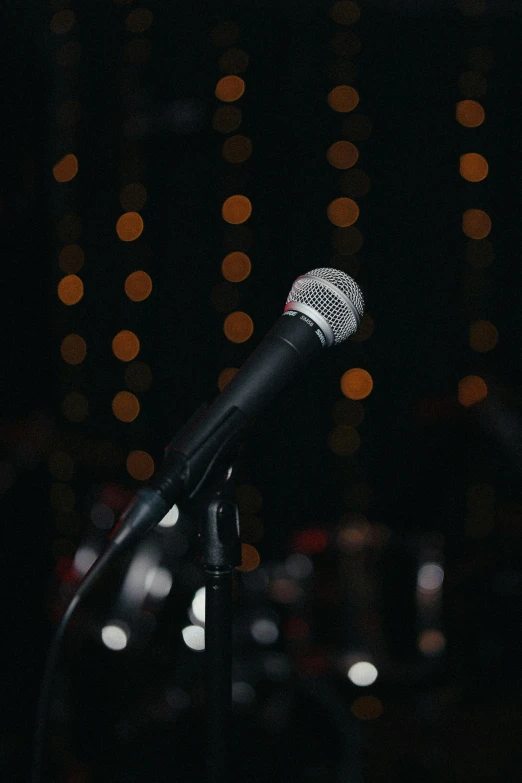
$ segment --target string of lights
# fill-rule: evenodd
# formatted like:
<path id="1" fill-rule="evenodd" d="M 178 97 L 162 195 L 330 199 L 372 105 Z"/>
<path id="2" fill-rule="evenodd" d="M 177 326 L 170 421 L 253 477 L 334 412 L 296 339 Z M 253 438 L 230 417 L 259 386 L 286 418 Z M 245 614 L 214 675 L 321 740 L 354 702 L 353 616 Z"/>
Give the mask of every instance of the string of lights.
<path id="1" fill-rule="evenodd" d="M 463 98 L 456 103 L 456 119 L 462 129 L 459 174 L 466 184 L 463 190 L 466 206 L 462 219 L 462 230 L 467 239 L 465 251 L 466 262 L 463 292 L 463 310 L 470 352 L 467 361 L 471 373 L 460 379 L 458 386 L 458 400 L 467 409 L 487 399 L 488 393 L 487 377 L 490 360 L 488 356 L 498 342 L 498 331 L 495 325 L 486 318 L 488 293 L 491 287 L 490 276 L 495 251 L 491 239 L 492 222 L 488 209 L 488 189 L 489 163 L 484 153 L 485 141 L 484 127 L 487 117 L 484 105 L 488 90 L 487 74 L 494 66 L 493 50 L 483 44 L 484 32 L 480 19 L 486 11 L 485 2 L 463 2 L 458 5 L 464 18 L 467 45 L 465 51 L 466 62 L 458 80 L 458 88 Z M 487 478 L 489 471 L 478 454 L 470 464 L 470 481 L 466 493 L 466 533 L 473 538 L 481 538 L 490 532 L 493 522 L 494 490 Z"/>
<path id="2" fill-rule="evenodd" d="M 153 291 L 153 282 L 150 274 L 151 252 L 147 242 L 143 212 L 146 208 L 148 195 L 145 183 L 145 158 L 139 138 L 142 119 L 140 98 L 143 94 L 143 68 L 149 59 L 152 47 L 148 32 L 153 24 L 154 16 L 149 9 L 141 7 L 130 10 L 125 7 L 121 9 L 121 21 L 127 39 L 122 49 L 117 81 L 124 118 L 119 167 L 119 201 L 122 212 L 116 220 L 115 231 L 121 243 L 119 255 L 122 260 L 122 287 L 125 298 L 122 310 L 126 323 L 132 325 L 140 318 L 139 311 Z M 142 344 L 133 327 L 121 329 L 112 338 L 112 353 L 124 367 L 122 388 L 112 398 L 112 409 L 114 416 L 125 425 L 134 423 L 140 414 L 142 402 L 139 396 L 148 390 L 152 382 L 151 367 L 142 359 Z M 127 471 L 132 478 L 138 481 L 145 481 L 153 474 L 155 465 L 152 457 L 144 447 L 150 438 L 146 427 L 133 426 L 123 437 L 130 446 L 125 462 Z"/>
<path id="3" fill-rule="evenodd" d="M 60 4 L 52 3 L 47 42 L 53 69 L 54 89 L 51 94 L 49 108 L 53 123 L 52 144 L 52 180 L 50 198 L 56 222 L 57 256 L 57 302 L 55 313 L 62 365 L 59 372 L 61 395 L 61 413 L 67 426 L 75 427 L 87 418 L 89 409 L 86 393 L 86 380 L 82 365 L 87 353 L 87 343 L 81 332 L 84 290 L 83 273 L 85 254 L 81 243 L 83 222 L 78 212 L 78 177 L 80 166 L 77 154 L 77 134 L 82 108 L 79 99 L 79 67 L 82 56 L 82 46 L 78 39 L 78 23 L 75 12 L 66 1 Z M 79 516 L 77 512 L 77 499 L 72 483 L 75 471 L 74 457 L 67 438 L 57 438 L 48 456 L 48 466 L 51 477 L 50 500 L 54 515 L 56 538 L 53 546 L 58 569 L 74 551 L 74 543 L 79 531 Z"/>

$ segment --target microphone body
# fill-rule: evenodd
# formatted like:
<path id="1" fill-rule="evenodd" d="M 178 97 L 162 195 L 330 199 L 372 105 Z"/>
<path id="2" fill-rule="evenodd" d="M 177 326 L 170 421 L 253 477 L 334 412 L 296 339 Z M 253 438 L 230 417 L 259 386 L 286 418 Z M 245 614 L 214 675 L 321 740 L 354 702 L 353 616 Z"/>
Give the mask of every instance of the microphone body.
<path id="1" fill-rule="evenodd" d="M 111 537 L 115 546 L 120 547 L 146 532 L 160 522 L 174 504 L 184 497 L 193 497 L 204 483 L 218 461 L 227 451 L 250 421 L 325 347 L 341 342 L 356 331 L 363 313 L 364 303 L 358 285 L 347 275 L 334 269 L 318 269 L 297 278 L 288 297 L 285 311 L 242 367 L 211 405 L 198 410 L 173 439 L 167 448 L 165 460 L 150 484 L 139 491 L 134 501 L 124 514 Z"/>

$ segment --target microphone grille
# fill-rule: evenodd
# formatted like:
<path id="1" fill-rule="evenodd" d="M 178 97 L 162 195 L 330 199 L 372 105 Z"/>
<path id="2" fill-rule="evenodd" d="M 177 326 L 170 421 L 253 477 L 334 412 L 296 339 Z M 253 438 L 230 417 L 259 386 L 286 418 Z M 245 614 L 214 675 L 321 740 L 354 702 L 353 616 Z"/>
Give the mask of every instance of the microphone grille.
<path id="1" fill-rule="evenodd" d="M 339 270 L 331 268 L 317 268 L 297 278 L 294 282 L 287 299 L 285 310 L 291 309 L 290 304 L 295 304 L 298 310 L 300 305 L 304 305 L 317 313 L 328 325 L 332 331 L 335 344 L 341 343 L 353 334 L 357 329 L 364 311 L 364 301 L 362 293 L 356 282 L 347 274 Z"/>

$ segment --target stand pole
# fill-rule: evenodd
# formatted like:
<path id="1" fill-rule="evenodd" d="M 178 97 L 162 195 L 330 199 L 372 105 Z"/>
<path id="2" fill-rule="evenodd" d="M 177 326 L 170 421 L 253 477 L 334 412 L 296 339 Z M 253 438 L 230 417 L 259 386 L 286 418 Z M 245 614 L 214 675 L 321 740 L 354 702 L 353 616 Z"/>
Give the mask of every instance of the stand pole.
<path id="1" fill-rule="evenodd" d="M 205 505 L 204 550 L 203 565 L 205 573 L 206 600 L 205 615 L 205 668 L 207 731 L 207 770 L 206 783 L 227 783 L 231 778 L 231 715 L 232 709 L 231 686 L 232 651 L 232 591 L 234 566 L 241 564 L 241 549 L 239 535 L 238 513 L 232 489 L 230 469 L 222 486 L 216 491 Z"/>

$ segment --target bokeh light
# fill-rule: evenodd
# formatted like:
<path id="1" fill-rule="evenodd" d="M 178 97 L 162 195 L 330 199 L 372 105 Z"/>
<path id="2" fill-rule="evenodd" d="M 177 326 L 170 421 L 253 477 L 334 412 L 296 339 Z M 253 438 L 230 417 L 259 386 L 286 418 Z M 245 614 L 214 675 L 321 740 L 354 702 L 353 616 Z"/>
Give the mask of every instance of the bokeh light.
<path id="1" fill-rule="evenodd" d="M 128 633 L 121 625 L 109 624 L 102 628 L 101 637 L 104 645 L 109 649 L 113 651 L 120 651 L 126 648 L 129 638 Z"/>
<path id="2" fill-rule="evenodd" d="M 330 14 L 333 20 L 339 24 L 346 25 L 350 25 L 356 23 L 360 17 L 360 10 L 357 4 L 349 0 L 340 0 L 334 4 L 330 10 Z"/>
<path id="3" fill-rule="evenodd" d="M 70 153 L 60 159 L 53 167 L 53 175 L 56 181 L 62 183 L 69 182 L 75 177 L 78 172 L 78 159 L 74 154 Z"/>
<path id="4" fill-rule="evenodd" d="M 384 708 L 382 702 L 377 697 L 371 696 L 361 696 L 352 702 L 351 709 L 352 713 L 360 720 L 370 720 L 377 719 L 382 713 Z"/>
<path id="5" fill-rule="evenodd" d="M 59 254 L 58 261 L 60 268 L 65 274 L 76 273 L 84 266 L 84 251 L 78 244 L 70 244 L 63 247 Z"/>
<path id="6" fill-rule="evenodd" d="M 71 30 L 75 23 L 75 13 L 71 10 L 65 9 L 57 12 L 52 16 L 50 23 L 50 29 L 52 33 L 59 35 L 65 34 Z"/>
<path id="7" fill-rule="evenodd" d="M 486 383 L 481 377 L 473 375 L 469 375 L 460 380 L 458 386 L 458 400 L 463 406 L 468 407 L 480 402 L 486 398 L 488 392 Z"/>
<path id="8" fill-rule="evenodd" d="M 238 106 L 220 106 L 215 112 L 213 116 L 212 125 L 215 130 L 224 134 L 233 132 L 240 126 L 242 119 L 242 111 Z"/>
<path id="9" fill-rule="evenodd" d="M 82 280 L 76 275 L 70 274 L 61 279 L 58 285 L 58 296 L 62 303 L 69 306 L 77 303 L 82 299 L 84 292 L 84 288 Z"/>
<path id="10" fill-rule="evenodd" d="M 241 77 L 234 75 L 228 75 L 220 79 L 217 84 L 215 90 L 215 94 L 218 99 L 224 102 L 233 102 L 239 99 L 244 94 L 245 88 L 245 82 Z"/>
<path id="11" fill-rule="evenodd" d="M 145 363 L 138 360 L 127 365 L 124 376 L 127 387 L 134 392 L 142 392 L 146 391 L 150 388 L 152 381 L 152 373 L 150 367 Z"/>
<path id="12" fill-rule="evenodd" d="M 346 456 L 354 454 L 360 446 L 360 437 L 357 431 L 351 426 L 343 424 L 339 424 L 328 434 L 328 445 L 332 452 L 338 456 Z"/>
<path id="13" fill-rule="evenodd" d="M 129 211 L 120 216 L 116 224 L 116 231 L 118 236 L 122 241 L 129 242 L 134 241 L 142 234 L 144 227 L 144 223 L 140 214 L 135 211 Z"/>
<path id="14" fill-rule="evenodd" d="M 417 646 L 421 653 L 427 657 L 434 657 L 441 654 L 444 650 L 446 646 L 446 640 L 444 635 L 440 630 L 434 629 L 426 629 L 419 634 L 417 641 Z"/>
<path id="15" fill-rule="evenodd" d="M 241 565 L 236 567 L 240 572 L 250 572 L 254 570 L 259 566 L 260 560 L 260 556 L 258 551 L 253 545 L 245 543 L 241 543 L 241 556 L 242 560 Z"/>
<path id="16" fill-rule="evenodd" d="M 141 183 L 131 183 L 123 187 L 120 193 L 120 202 L 122 207 L 126 212 L 137 211 L 141 210 L 145 205 L 147 198 L 147 188 Z"/>
<path id="17" fill-rule="evenodd" d="M 153 21 L 153 14 L 149 9 L 143 8 L 137 8 L 130 12 L 126 20 L 126 27 L 129 32 L 136 33 L 142 33 L 150 27 Z"/>
<path id="18" fill-rule="evenodd" d="M 483 239 L 490 233 L 492 225 L 490 217 L 485 211 L 478 209 L 467 209 L 463 215 L 462 227 L 464 233 L 471 238 L 476 239 Z"/>
<path id="19" fill-rule="evenodd" d="M 242 343 L 249 339 L 252 335 L 254 326 L 251 317 L 247 314 L 241 311 L 235 311 L 226 317 L 223 328 L 227 339 L 234 343 Z"/>
<path id="20" fill-rule="evenodd" d="M 114 396 L 112 403 L 112 409 L 116 418 L 123 422 L 129 423 L 135 420 L 140 411 L 140 405 L 136 396 L 130 392 L 126 391 L 120 391 Z"/>
<path id="21" fill-rule="evenodd" d="M 219 59 L 219 66 L 220 70 L 227 74 L 237 74 L 243 72 L 248 66 L 249 60 L 249 56 L 244 50 L 237 48 L 231 48 L 224 52 Z"/>
<path id="22" fill-rule="evenodd" d="M 328 103 L 333 110 L 340 113 L 346 113 L 355 109 L 359 102 L 359 95 L 356 89 L 347 85 L 340 85 L 332 89 L 328 94 Z"/>
<path id="23" fill-rule="evenodd" d="M 85 359 L 86 353 L 86 342 L 80 335 L 72 333 L 66 336 L 62 341 L 60 351 L 65 362 L 71 365 L 78 365 Z"/>
<path id="24" fill-rule="evenodd" d="M 486 159 L 481 155 L 477 153 L 467 153 L 460 156 L 459 171 L 462 177 L 468 181 L 473 182 L 478 182 L 484 180 L 488 173 L 489 168 Z"/>
<path id="25" fill-rule="evenodd" d="M 477 320 L 470 325 L 469 334 L 469 343 L 471 348 L 478 352 L 487 352 L 493 349 L 496 345 L 498 341 L 498 331 L 494 324 L 487 320 Z"/>
<path id="26" fill-rule="evenodd" d="M 233 195 L 226 199 L 222 206 L 222 216 L 225 221 L 233 225 L 241 224 L 248 220 L 252 212 L 252 206 L 250 201 L 246 196 L 240 195 Z"/>
<path id="27" fill-rule="evenodd" d="M 144 271 L 140 270 L 132 273 L 126 278 L 124 287 L 125 292 L 129 299 L 135 302 L 139 302 L 145 300 L 150 294 L 152 290 L 152 281 L 149 275 Z"/>
<path id="28" fill-rule="evenodd" d="M 378 672 L 375 666 L 371 663 L 367 661 L 358 661 L 350 666 L 347 673 L 348 677 L 354 685 L 361 687 L 366 687 L 374 683 L 378 676 Z"/>
<path id="29" fill-rule="evenodd" d="M 358 159 L 359 155 L 357 147 L 349 141 L 338 141 L 331 145 L 327 152 L 327 159 L 332 166 L 338 169 L 348 169 L 355 165 Z"/>
<path id="30" fill-rule="evenodd" d="M 349 198 L 345 197 L 342 197 L 335 199 L 328 205 L 327 214 L 330 221 L 335 225 L 339 227 L 347 227 L 353 225 L 359 217 L 359 208 L 356 202 Z"/>
<path id="31" fill-rule="evenodd" d="M 159 527 L 165 528 L 169 528 L 174 526 L 178 522 L 179 518 L 179 509 L 177 505 L 174 505 L 167 513 L 163 518 L 158 524 Z"/>
<path id="32" fill-rule="evenodd" d="M 484 122 L 485 116 L 485 111 L 481 104 L 476 101 L 467 99 L 467 100 L 459 101 L 456 105 L 456 118 L 459 123 L 464 126 L 470 128 L 478 127 Z"/>
<path id="33" fill-rule="evenodd" d="M 427 594 L 432 594 L 439 591 L 441 589 L 444 579 L 444 569 L 438 562 L 426 562 L 418 569 L 417 578 L 417 586 L 420 592 Z"/>
<path id="34" fill-rule="evenodd" d="M 239 371 L 238 368 L 232 367 L 228 367 L 223 369 L 220 373 L 218 377 L 218 387 L 221 392 L 237 373 Z"/>
<path id="35" fill-rule="evenodd" d="M 251 262 L 249 256 L 239 250 L 234 252 L 230 253 L 223 259 L 221 267 L 223 277 L 230 282 L 240 282 L 246 279 L 249 275 L 251 271 Z"/>
<path id="36" fill-rule="evenodd" d="M 248 137 L 241 135 L 235 135 L 228 138 L 223 144 L 222 153 L 224 159 L 231 163 L 241 163 L 246 161 L 250 156 L 252 152 L 252 142 Z"/>
<path id="37" fill-rule="evenodd" d="M 355 400 L 360 400 L 366 398 L 371 392 L 373 388 L 373 379 L 369 372 L 361 368 L 352 368 L 344 373 L 341 378 L 341 389 L 344 395 L 349 398 Z"/>
<path id="38" fill-rule="evenodd" d="M 201 626 L 191 625 L 182 629 L 182 636 L 185 643 L 189 648 L 195 651 L 201 651 L 205 649 L 205 631 Z"/>
<path id="39" fill-rule="evenodd" d="M 112 350 L 115 356 L 120 360 L 126 362 L 133 360 L 137 355 L 140 349 L 140 343 L 138 338 L 131 330 L 122 330 L 113 338 L 112 345 Z"/>
<path id="40" fill-rule="evenodd" d="M 69 421 L 76 423 L 82 422 L 87 418 L 88 412 L 88 400 L 84 395 L 78 392 L 71 392 L 66 395 L 62 402 L 62 412 L 65 418 Z"/>
<path id="41" fill-rule="evenodd" d="M 133 450 L 128 455 L 126 461 L 126 467 L 128 472 L 134 479 L 142 481 L 148 480 L 153 475 L 155 466 L 152 458 L 147 452 L 140 450 Z"/>

